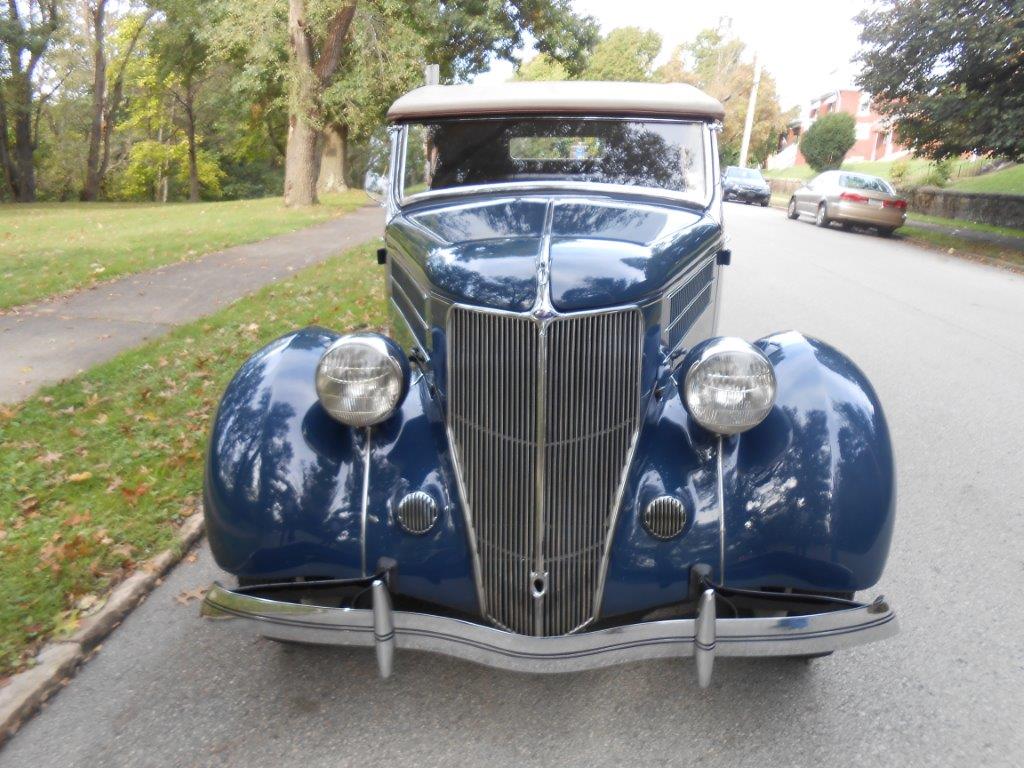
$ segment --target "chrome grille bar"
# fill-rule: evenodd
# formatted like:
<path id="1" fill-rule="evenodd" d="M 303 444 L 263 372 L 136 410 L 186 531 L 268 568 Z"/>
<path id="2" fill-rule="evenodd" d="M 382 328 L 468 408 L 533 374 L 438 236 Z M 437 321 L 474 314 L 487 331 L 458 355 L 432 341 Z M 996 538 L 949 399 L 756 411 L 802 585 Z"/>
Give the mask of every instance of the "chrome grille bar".
<path id="1" fill-rule="evenodd" d="M 454 306 L 449 316 L 449 421 L 462 487 L 474 531 L 485 612 L 496 624 L 522 634 L 557 635 L 570 633 L 593 620 L 597 585 L 617 491 L 639 419 L 642 316 L 636 308 L 543 319 Z M 542 596 L 536 596 L 533 581 L 542 576 Z"/>

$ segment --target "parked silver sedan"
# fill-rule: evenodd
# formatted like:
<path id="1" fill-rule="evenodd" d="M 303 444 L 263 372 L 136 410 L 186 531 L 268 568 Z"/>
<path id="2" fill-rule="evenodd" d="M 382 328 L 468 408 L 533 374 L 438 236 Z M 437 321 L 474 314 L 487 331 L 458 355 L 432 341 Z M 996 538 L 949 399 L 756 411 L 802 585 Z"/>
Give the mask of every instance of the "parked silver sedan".
<path id="1" fill-rule="evenodd" d="M 874 227 L 881 235 L 889 235 L 906 222 L 907 201 L 899 197 L 887 182 L 877 176 L 841 171 L 826 171 L 795 191 L 788 206 L 789 219 L 797 219 L 802 215 L 811 215 L 818 226 L 827 227 L 834 221 L 845 228 L 852 224 Z"/>

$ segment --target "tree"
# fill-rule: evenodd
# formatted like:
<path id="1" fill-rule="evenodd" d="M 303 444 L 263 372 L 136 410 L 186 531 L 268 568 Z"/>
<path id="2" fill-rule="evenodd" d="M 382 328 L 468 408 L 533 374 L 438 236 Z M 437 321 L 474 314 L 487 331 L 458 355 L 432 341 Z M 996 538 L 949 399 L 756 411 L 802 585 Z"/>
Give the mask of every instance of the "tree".
<path id="1" fill-rule="evenodd" d="M 37 77 L 39 66 L 60 25 L 59 4 L 54 0 L 8 0 L 6 7 L 0 7 L 0 71 L 4 79 L 0 86 L 0 160 L 8 187 L 13 197 L 22 202 L 33 202 L 36 197 L 35 152 L 37 147 L 38 127 L 42 106 L 49 94 L 41 96 Z M 13 116 L 13 149 L 10 143 L 10 121 Z"/>
<path id="2" fill-rule="evenodd" d="M 397 97 L 422 82 L 422 38 L 418 30 L 410 26 L 408 17 L 402 9 L 386 4 L 366 3 L 356 14 L 349 42 L 337 76 L 323 94 L 324 116 L 323 142 L 318 183 L 318 191 L 342 191 L 348 188 L 350 142 L 365 143 L 373 132 L 383 124 L 386 110 Z"/>
<path id="3" fill-rule="evenodd" d="M 800 144 L 800 150 L 810 166 L 818 172 L 840 168 L 847 153 L 855 143 L 855 119 L 847 113 L 830 113 L 816 120 L 803 135 Z"/>
<path id="4" fill-rule="evenodd" d="M 1019 0 L 978 0 L 969 4 L 956 0 L 887 0 L 879 6 L 856 17 L 863 27 L 860 38 L 864 47 L 858 58 L 863 66 L 857 82 L 874 95 L 877 110 L 894 121 L 898 138 L 918 153 L 935 158 L 952 157 L 968 152 L 990 153 L 1018 160 L 1024 159 L 1024 56 L 1024 11 Z"/>
<path id="5" fill-rule="evenodd" d="M 158 64 L 158 73 L 166 84 L 167 91 L 180 107 L 184 118 L 187 147 L 189 202 L 200 201 L 199 142 L 197 132 L 198 99 L 212 64 L 203 30 L 210 21 L 209 11 L 200 7 L 192 0 L 161 0 L 165 18 L 154 40 Z"/>
<path id="6" fill-rule="evenodd" d="M 140 36 L 154 13 L 151 9 L 139 15 L 124 18 L 124 34 L 116 36 L 124 49 L 120 55 L 120 61 L 115 64 L 113 79 L 108 77 L 107 24 L 107 0 L 87 0 L 84 4 L 84 16 L 91 40 L 93 68 L 92 99 L 92 117 L 89 133 L 85 180 L 80 199 L 93 202 L 98 199 L 109 166 L 111 137 L 118 119 L 123 97 L 125 68 L 134 52 Z"/>
<path id="7" fill-rule="evenodd" d="M 569 74 L 564 65 L 545 54 L 539 54 L 519 65 L 516 71 L 515 79 L 521 81 L 557 81 L 570 79 Z"/>
<path id="8" fill-rule="evenodd" d="M 668 62 L 657 70 L 654 77 L 665 82 L 685 82 L 700 88 L 722 102 L 726 112 L 723 130 L 719 139 L 719 152 L 722 165 L 734 164 L 738 161 L 744 123 L 754 76 L 753 64 L 744 60 L 746 47 L 740 39 L 726 37 L 720 29 L 704 29 L 692 41 L 677 48 Z M 774 149 L 777 138 L 785 124 L 785 116 L 781 113 L 774 77 L 763 69 L 760 83 L 752 130 L 749 156 L 752 163 L 761 164 Z"/>
<path id="9" fill-rule="evenodd" d="M 586 80 L 628 81 L 643 81 L 651 79 L 653 63 L 661 49 L 661 37 L 656 32 L 635 27 L 624 27 L 612 30 L 607 36 L 596 45 L 591 55 L 584 74 Z"/>
<path id="10" fill-rule="evenodd" d="M 277 24 L 284 0 L 217 0 L 225 12 L 218 36 L 229 55 L 236 55 L 264 75 L 264 84 L 280 83 L 287 94 L 288 126 L 285 166 L 285 200 L 288 205 L 303 205 L 317 202 L 316 185 L 320 162 L 321 135 L 334 116 L 331 101 L 348 102 L 342 93 L 328 94 L 337 79 L 346 80 L 346 71 L 360 59 L 351 51 L 364 12 L 390 19 L 388 31 L 402 27 L 418 36 L 419 57 L 399 59 L 406 76 L 418 78 L 426 61 L 440 63 L 442 80 L 460 80 L 485 68 L 492 55 L 511 59 L 527 33 L 536 40 L 538 49 L 567 64 L 571 70 L 596 33 L 596 23 L 574 15 L 569 0 L 346 0 L 288 0 L 286 22 Z M 391 41 L 380 35 L 368 53 L 386 58 Z M 390 77 L 380 90 L 387 91 L 396 80 Z M 361 83 L 359 88 L 374 88 L 372 81 Z"/>

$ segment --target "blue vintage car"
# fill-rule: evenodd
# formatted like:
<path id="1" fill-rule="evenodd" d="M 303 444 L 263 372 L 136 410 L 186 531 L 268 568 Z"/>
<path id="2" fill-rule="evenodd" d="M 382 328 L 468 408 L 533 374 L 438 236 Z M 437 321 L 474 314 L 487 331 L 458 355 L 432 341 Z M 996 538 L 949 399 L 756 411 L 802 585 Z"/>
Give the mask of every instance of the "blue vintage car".
<path id="1" fill-rule="evenodd" d="M 432 651 L 506 669 L 540 672 L 572 671 L 646 658 L 694 657 L 699 682 L 707 685 L 716 656 L 814 656 L 895 634 L 896 615 L 883 598 L 861 603 L 853 595 L 876 584 L 883 571 L 894 525 L 895 480 L 889 432 L 875 392 L 857 365 L 825 342 L 787 331 L 751 342 L 715 335 L 722 270 L 728 269 L 717 146 L 722 104 L 688 85 L 577 82 L 423 87 L 402 97 L 390 108 L 390 172 L 367 176 L 386 210 L 386 235 L 377 260 L 386 265 L 392 335 L 305 328 L 276 340 L 244 363 L 223 396 L 210 438 L 204 496 L 209 541 L 219 566 L 239 579 L 236 587 L 213 585 L 204 600 L 203 615 L 281 641 L 374 647 L 381 675 L 390 675 L 397 650 Z"/>

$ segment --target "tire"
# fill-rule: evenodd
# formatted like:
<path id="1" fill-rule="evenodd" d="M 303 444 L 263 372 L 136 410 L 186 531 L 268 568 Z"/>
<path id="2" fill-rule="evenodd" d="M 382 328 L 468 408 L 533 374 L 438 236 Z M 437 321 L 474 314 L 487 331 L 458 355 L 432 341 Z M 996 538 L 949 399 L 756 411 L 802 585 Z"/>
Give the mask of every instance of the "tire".
<path id="1" fill-rule="evenodd" d="M 828 215 L 826 203 L 822 202 L 818 206 L 815 223 L 820 227 L 828 228 L 831 222 Z"/>
<path id="2" fill-rule="evenodd" d="M 895 232 L 895 228 L 885 227 L 880 227 L 876 229 L 880 236 L 887 238 L 892 236 Z"/>
<path id="3" fill-rule="evenodd" d="M 760 203 L 761 207 L 768 207 L 770 200 L 769 200 L 765 200 Z"/>
<path id="4" fill-rule="evenodd" d="M 788 205 L 787 210 L 787 217 L 792 220 L 795 220 L 799 218 L 799 214 L 796 208 L 796 203 L 795 198 L 791 198 Z"/>

